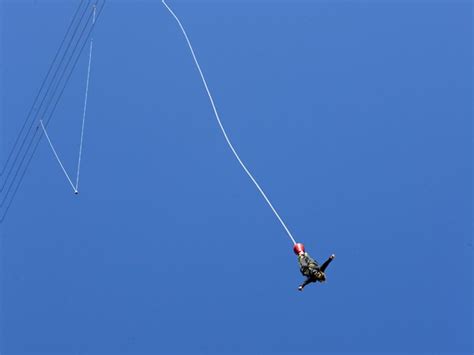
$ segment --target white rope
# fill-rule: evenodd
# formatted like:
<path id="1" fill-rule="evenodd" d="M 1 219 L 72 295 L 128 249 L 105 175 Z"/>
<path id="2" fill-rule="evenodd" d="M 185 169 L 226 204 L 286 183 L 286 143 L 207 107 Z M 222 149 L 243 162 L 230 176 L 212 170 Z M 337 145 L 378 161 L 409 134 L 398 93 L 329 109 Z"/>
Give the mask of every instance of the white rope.
<path id="1" fill-rule="evenodd" d="M 268 198 L 263 190 L 252 175 L 243 162 L 240 158 L 238 154 L 232 144 L 227 134 L 221 121 L 218 113 L 213 99 L 202 71 L 197 59 L 190 41 L 185 30 L 183 26 L 178 18 L 168 5 L 166 4 L 165 0 L 162 0 L 162 2 L 177 22 L 186 40 L 196 66 L 198 70 L 205 88 L 214 112 L 216 118 L 220 128 L 228 144 L 234 155 L 244 170 L 255 185 L 273 212 L 285 230 L 292 242 L 296 245 L 296 242 L 294 238 L 284 222 Z"/>
<path id="2" fill-rule="evenodd" d="M 89 52 L 88 66 L 86 84 L 84 104 L 83 110 L 81 131 L 79 153 L 78 160 L 76 181 L 76 185 L 74 185 L 70 177 L 66 171 L 50 139 L 42 120 L 40 120 L 41 126 L 51 148 L 58 162 L 68 181 L 74 190 L 75 194 L 78 194 L 78 190 L 80 173 L 81 162 L 83 146 L 84 131 L 85 125 L 85 121 L 87 108 L 88 96 L 90 77 L 90 73 L 92 56 L 93 42 L 93 38 L 91 37 Z M 93 5 L 93 15 L 92 24 L 94 25 L 96 18 L 96 7 L 97 6 Z"/>
<path id="3" fill-rule="evenodd" d="M 80 171 L 82 154 L 83 146 L 83 141 L 85 122 L 87 106 L 90 76 L 91 63 L 92 57 L 93 42 L 93 38 L 91 37 L 89 53 L 87 76 L 85 94 L 83 113 L 82 122 L 80 141 L 79 154 L 78 158 L 77 173 L 75 190 L 77 194 L 79 185 Z M 96 7 L 94 4 L 93 9 L 93 18 L 92 23 L 94 26 L 96 15 Z"/>
<path id="4" fill-rule="evenodd" d="M 69 176 L 64 167 L 52 143 L 47 132 L 42 120 L 40 120 L 40 124 L 52 150 L 61 168 L 70 184 L 73 189 L 76 194 L 77 192 L 77 191 Z"/>

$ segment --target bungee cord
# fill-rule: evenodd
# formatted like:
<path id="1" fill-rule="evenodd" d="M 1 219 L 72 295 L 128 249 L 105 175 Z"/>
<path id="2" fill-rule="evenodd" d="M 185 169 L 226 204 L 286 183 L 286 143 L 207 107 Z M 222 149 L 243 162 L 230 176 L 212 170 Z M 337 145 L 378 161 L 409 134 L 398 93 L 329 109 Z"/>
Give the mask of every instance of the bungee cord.
<path id="1" fill-rule="evenodd" d="M 215 115 L 218 124 L 228 145 L 238 162 L 254 184 L 273 212 L 281 224 L 294 245 L 296 245 L 296 242 L 293 236 L 283 220 L 280 216 L 263 190 L 241 159 L 228 136 L 219 116 L 217 109 L 205 78 L 200 66 L 189 38 L 181 22 L 177 16 L 167 4 L 165 0 L 161 1 L 174 18 L 178 24 L 184 36 L 194 61 L 196 67 L 199 73 Z"/>

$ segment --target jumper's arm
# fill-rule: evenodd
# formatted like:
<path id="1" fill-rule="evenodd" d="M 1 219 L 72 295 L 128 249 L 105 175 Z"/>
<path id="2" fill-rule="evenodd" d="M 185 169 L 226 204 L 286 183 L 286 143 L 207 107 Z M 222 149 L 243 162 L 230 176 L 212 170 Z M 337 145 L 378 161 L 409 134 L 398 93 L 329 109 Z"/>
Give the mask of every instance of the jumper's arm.
<path id="1" fill-rule="evenodd" d="M 322 265 L 320 268 L 320 269 L 323 273 L 325 270 L 331 262 L 335 257 L 335 256 L 333 253 Z"/>

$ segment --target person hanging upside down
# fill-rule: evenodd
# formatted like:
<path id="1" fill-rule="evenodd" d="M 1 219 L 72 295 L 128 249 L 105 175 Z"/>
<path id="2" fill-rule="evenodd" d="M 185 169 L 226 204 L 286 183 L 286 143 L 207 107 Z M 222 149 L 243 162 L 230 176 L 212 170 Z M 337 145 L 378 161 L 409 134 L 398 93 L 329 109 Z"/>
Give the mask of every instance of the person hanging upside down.
<path id="1" fill-rule="evenodd" d="M 302 291 L 304 287 L 310 283 L 317 282 L 322 282 L 326 281 L 325 271 L 329 264 L 336 257 L 333 253 L 320 267 L 318 264 L 305 250 L 304 245 L 300 243 L 295 244 L 293 249 L 298 258 L 298 262 L 300 267 L 300 271 L 306 279 L 298 288 L 299 291 Z"/>

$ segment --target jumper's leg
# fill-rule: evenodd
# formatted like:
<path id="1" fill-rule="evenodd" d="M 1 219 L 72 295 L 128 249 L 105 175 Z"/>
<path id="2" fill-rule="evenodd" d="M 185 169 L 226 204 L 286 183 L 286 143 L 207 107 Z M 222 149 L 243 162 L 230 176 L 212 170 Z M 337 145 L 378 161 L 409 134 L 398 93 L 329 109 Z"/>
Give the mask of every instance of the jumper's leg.
<path id="1" fill-rule="evenodd" d="M 323 273 L 333 259 L 335 258 L 335 255 L 333 254 L 328 258 L 329 259 L 325 261 L 320 268 L 320 269 Z"/>
<path id="2" fill-rule="evenodd" d="M 298 288 L 299 291 L 302 291 L 305 286 L 312 282 L 314 282 L 309 278 L 307 278 Z"/>

